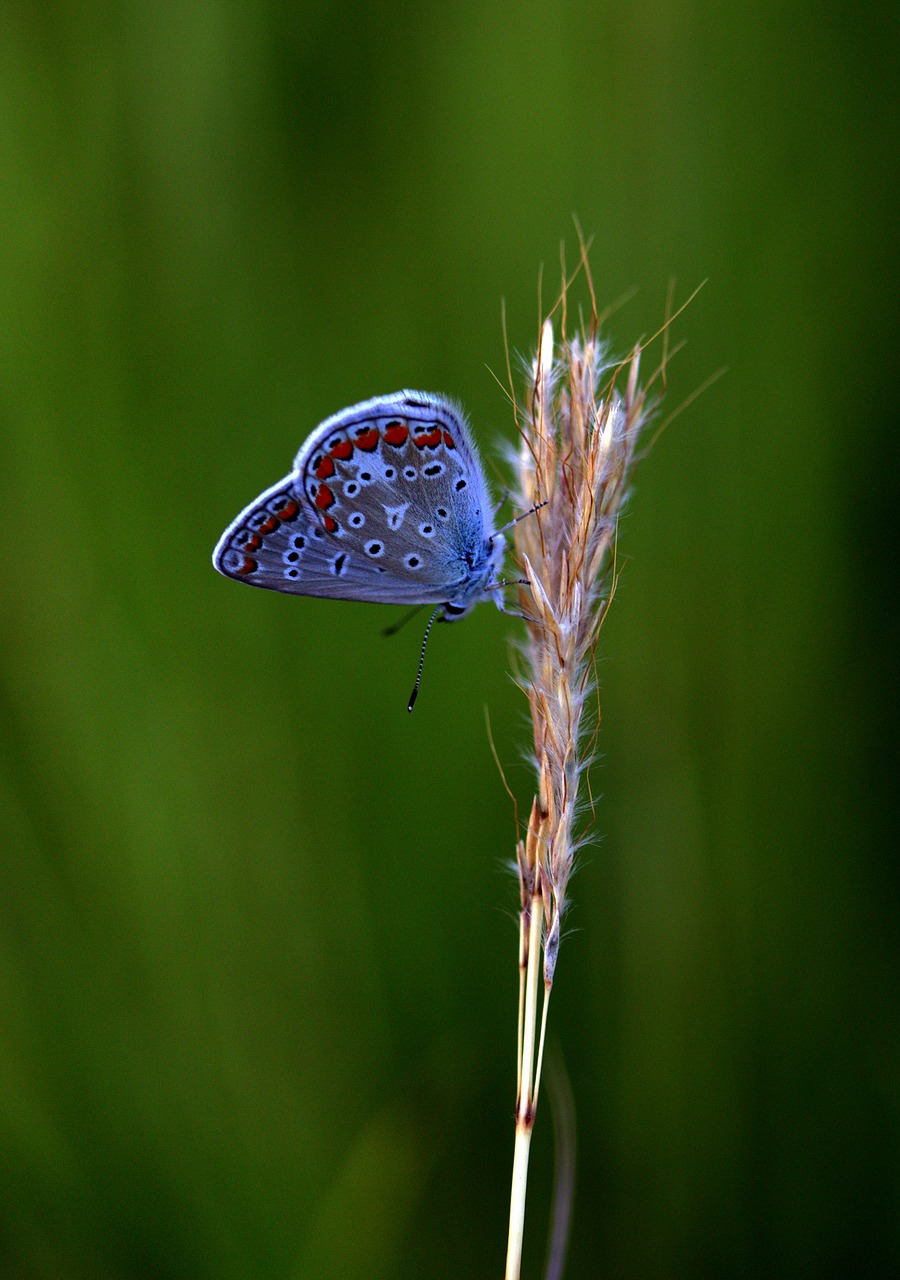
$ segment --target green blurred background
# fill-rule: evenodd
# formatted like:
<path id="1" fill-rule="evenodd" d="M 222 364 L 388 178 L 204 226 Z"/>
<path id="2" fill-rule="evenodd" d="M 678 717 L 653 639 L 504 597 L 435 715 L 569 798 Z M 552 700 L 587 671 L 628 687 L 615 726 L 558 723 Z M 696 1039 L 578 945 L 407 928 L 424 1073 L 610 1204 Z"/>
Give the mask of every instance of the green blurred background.
<path id="1" fill-rule="evenodd" d="M 398 611 L 248 592 L 212 572 L 210 549 L 236 511 L 284 472 L 309 429 L 345 404 L 407 386 L 458 395 L 487 451 L 514 434 L 503 392 L 502 297 L 513 351 L 527 354 L 537 336 L 539 263 L 554 293 L 561 237 L 574 259 L 573 210 L 596 240 L 591 259 L 601 303 L 639 289 L 609 326 L 618 351 L 660 324 L 668 280 L 710 283 L 677 323 L 667 402 L 673 409 L 721 365 L 729 372 L 672 424 L 640 471 L 619 546 L 628 563 L 604 634 L 597 836 L 577 874 L 550 1022 L 577 1102 L 580 1162 L 568 1277 L 883 1276 L 900 1274 L 898 876 L 894 839 L 897 495 L 896 264 L 890 182 L 897 149 L 897 9 L 802 3 L 299 3 L 193 0 L 164 4 L 3 0 L 0 13 L 0 493 L 3 514 L 0 1018 L 0 1273 L 5 1277 L 495 1277 L 502 1274 L 513 1132 L 516 954 L 513 813 L 490 755 L 483 707 L 521 806 L 530 795 L 524 702 L 507 675 L 514 622 L 489 608 L 435 635 L 416 714 L 405 710 L 421 634 L 418 622 L 388 642 L 378 632 Z M 527 1278 L 541 1275 L 551 1189 L 552 1123 L 539 1115 L 526 1243 Z"/>

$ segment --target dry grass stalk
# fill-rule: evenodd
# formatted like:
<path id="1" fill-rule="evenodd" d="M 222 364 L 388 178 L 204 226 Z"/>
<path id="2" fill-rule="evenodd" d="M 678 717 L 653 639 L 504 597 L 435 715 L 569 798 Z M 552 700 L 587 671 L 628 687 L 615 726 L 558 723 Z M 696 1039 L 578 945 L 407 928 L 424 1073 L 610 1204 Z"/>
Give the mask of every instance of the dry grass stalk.
<path id="1" fill-rule="evenodd" d="M 550 319 L 543 326 L 527 403 L 518 413 L 521 440 L 517 468 L 520 511 L 538 510 L 515 525 L 515 548 L 524 579 L 518 594 L 527 627 L 522 673 L 531 711 L 538 785 L 525 841 L 517 849 L 521 892 L 518 1102 L 506 1280 L 519 1280 L 529 1146 L 539 1088 L 548 1003 L 556 965 L 569 879 L 578 845 L 579 784 L 590 761 L 599 718 L 585 716 L 594 690 L 594 657 L 600 629 L 615 588 L 615 532 L 636 457 L 635 449 L 650 412 L 646 390 L 638 386 L 639 348 L 620 364 L 609 364 L 599 337 L 596 309 L 588 326 L 571 339 L 566 337 L 564 305 L 562 341 L 555 345 Z M 543 997 L 538 1029 L 538 1005 L 542 977 Z"/>

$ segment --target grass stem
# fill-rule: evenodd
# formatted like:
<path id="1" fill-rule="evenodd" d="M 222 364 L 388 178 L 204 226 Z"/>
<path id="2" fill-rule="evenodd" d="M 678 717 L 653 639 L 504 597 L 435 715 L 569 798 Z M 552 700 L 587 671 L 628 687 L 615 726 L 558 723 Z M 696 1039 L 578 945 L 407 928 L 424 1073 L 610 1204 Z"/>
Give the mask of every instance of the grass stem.
<path id="1" fill-rule="evenodd" d="M 527 961 L 521 1045 L 518 1073 L 520 1082 L 516 1110 L 516 1129 L 510 1207 L 506 1280 L 519 1280 L 521 1264 L 529 1153 L 536 1108 L 535 1069 L 538 991 L 541 984 L 541 947 L 543 916 L 543 903 L 540 893 L 536 891 L 528 905 Z"/>

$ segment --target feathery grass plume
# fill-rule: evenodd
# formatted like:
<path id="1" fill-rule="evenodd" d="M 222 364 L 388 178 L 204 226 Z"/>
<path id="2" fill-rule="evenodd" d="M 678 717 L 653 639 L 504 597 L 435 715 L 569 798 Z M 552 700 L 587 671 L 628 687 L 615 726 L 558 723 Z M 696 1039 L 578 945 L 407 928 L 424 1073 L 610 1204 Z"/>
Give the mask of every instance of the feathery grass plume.
<path id="1" fill-rule="evenodd" d="M 525 405 L 517 412 L 520 440 L 517 469 L 518 501 L 523 512 L 534 512 L 515 525 L 515 548 L 522 573 L 518 599 L 528 627 L 520 676 L 530 703 L 538 784 L 525 839 L 517 848 L 521 893 L 518 1097 L 506 1280 L 519 1280 L 529 1146 L 538 1094 L 549 996 L 556 966 L 569 880 L 578 843 L 579 784 L 589 761 L 600 717 L 585 714 L 595 688 L 594 657 L 600 629 L 615 588 L 615 548 L 617 523 L 636 458 L 635 448 L 650 413 L 646 390 L 638 386 L 639 347 L 623 362 L 609 363 L 600 336 L 595 306 L 589 323 L 570 339 L 566 333 L 564 287 L 561 341 L 556 345 L 550 319 L 544 322 Z M 538 989 L 542 975 L 543 997 L 538 1036 Z"/>

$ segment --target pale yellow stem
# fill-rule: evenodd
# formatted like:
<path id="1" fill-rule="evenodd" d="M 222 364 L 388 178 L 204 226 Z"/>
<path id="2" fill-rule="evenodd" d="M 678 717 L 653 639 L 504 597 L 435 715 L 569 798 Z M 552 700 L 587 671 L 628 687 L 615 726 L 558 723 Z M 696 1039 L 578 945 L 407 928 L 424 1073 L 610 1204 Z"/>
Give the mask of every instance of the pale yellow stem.
<path id="1" fill-rule="evenodd" d="M 547 1024 L 549 999 L 552 988 L 552 983 L 545 980 L 544 984 L 540 1034 L 538 1049 L 534 1089 L 534 1095 L 535 1101 L 539 1094 Z"/>
<path id="2" fill-rule="evenodd" d="M 528 913 L 523 910 L 520 914 L 519 995 L 517 1035 L 517 1098 L 520 1094 L 522 1086 L 522 1070 L 525 996 L 528 959 L 528 946 L 529 938 Z"/>
<path id="3" fill-rule="evenodd" d="M 521 1049 L 519 1072 L 520 1082 L 516 1113 L 516 1130 L 511 1195 L 506 1280 L 519 1280 L 521 1263 L 530 1143 L 534 1122 L 536 1095 L 533 1089 L 535 1063 L 538 991 L 541 972 L 541 936 L 543 917 L 543 905 L 540 893 L 536 893 L 532 898 Z"/>

